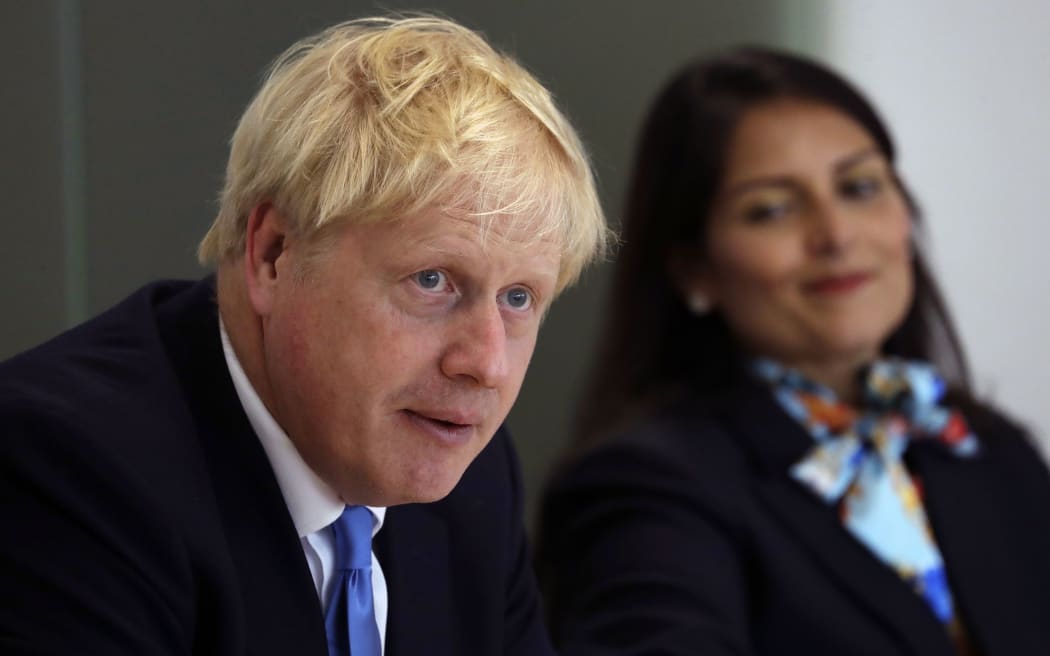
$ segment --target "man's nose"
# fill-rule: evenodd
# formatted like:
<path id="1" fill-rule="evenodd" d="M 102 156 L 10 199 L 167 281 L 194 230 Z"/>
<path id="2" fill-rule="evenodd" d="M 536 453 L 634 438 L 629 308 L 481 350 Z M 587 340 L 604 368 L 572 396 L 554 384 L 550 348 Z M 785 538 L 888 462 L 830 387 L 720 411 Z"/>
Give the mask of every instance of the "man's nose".
<path id="1" fill-rule="evenodd" d="M 509 373 L 506 330 L 500 307 L 495 299 L 480 301 L 467 311 L 453 328 L 449 344 L 442 360 L 442 372 L 450 378 L 470 378 L 483 388 L 495 388 L 504 382 Z"/>

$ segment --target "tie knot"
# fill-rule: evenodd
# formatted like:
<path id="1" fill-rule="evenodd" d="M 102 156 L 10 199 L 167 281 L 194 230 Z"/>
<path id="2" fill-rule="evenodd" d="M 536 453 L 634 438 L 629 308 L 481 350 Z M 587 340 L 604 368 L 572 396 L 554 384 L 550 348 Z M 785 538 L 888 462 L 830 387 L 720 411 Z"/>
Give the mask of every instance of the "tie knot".
<path id="1" fill-rule="evenodd" d="M 334 535 L 336 561 L 335 565 L 337 570 L 352 569 L 368 569 L 371 565 L 371 544 L 373 521 L 371 512 L 365 506 L 347 506 L 337 520 L 332 524 Z"/>

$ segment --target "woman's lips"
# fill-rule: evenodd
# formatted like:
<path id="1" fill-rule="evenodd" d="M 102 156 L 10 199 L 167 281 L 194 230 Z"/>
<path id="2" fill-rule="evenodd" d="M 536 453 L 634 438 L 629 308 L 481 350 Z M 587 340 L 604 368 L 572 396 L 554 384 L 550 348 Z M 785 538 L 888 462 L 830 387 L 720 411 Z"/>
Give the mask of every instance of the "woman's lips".
<path id="1" fill-rule="evenodd" d="M 834 296 L 844 295 L 856 290 L 868 282 L 871 278 L 870 274 L 862 272 L 840 275 L 826 276 L 814 279 L 804 284 L 804 289 L 808 292 L 821 295 Z"/>

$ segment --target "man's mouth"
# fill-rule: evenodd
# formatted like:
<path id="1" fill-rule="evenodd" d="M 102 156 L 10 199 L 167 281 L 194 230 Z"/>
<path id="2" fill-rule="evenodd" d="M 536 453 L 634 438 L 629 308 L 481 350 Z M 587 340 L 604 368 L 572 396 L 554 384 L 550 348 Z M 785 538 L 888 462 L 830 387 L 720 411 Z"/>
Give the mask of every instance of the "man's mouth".
<path id="1" fill-rule="evenodd" d="M 475 434 L 477 425 L 481 423 L 479 415 L 454 411 L 428 410 L 418 411 L 409 409 L 405 409 L 400 412 L 411 424 L 443 442 L 450 444 L 458 444 L 466 442 Z"/>

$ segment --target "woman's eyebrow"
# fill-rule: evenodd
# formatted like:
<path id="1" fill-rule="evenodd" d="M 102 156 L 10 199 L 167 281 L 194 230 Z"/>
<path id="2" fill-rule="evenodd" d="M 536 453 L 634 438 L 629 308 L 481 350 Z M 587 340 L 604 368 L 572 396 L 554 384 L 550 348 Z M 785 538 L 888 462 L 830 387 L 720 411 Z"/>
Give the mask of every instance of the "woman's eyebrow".
<path id="1" fill-rule="evenodd" d="M 835 173 L 839 173 L 871 157 L 878 157 L 882 155 L 881 150 L 874 146 L 872 146 L 846 156 L 835 163 L 833 169 Z"/>
<path id="2" fill-rule="evenodd" d="M 795 187 L 794 181 L 788 176 L 760 176 L 741 181 L 730 186 L 723 194 L 727 197 L 732 197 L 746 192 L 753 189 L 773 187 L 791 189 Z"/>

